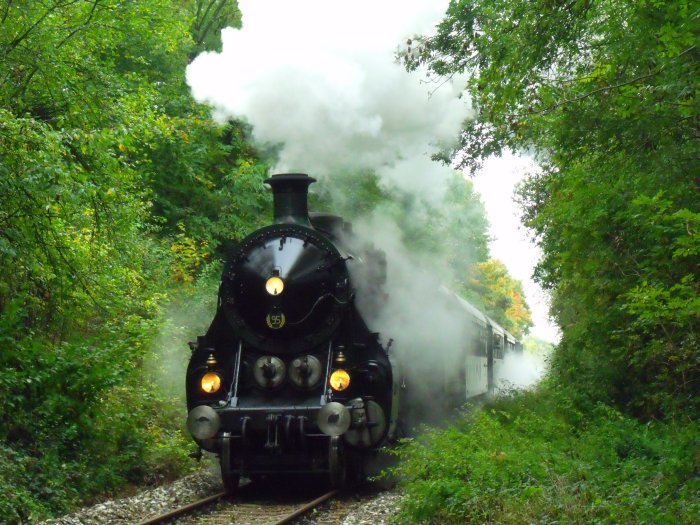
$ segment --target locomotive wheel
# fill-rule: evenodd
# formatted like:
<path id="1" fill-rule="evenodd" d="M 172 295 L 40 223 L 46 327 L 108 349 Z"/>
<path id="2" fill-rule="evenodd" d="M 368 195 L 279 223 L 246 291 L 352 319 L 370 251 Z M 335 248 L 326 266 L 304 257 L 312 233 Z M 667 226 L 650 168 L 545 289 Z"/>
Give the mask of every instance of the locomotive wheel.
<path id="1" fill-rule="evenodd" d="M 240 479 L 240 475 L 233 472 L 231 445 L 231 438 L 229 433 L 224 433 L 224 434 L 221 440 L 221 450 L 219 455 L 222 480 L 225 491 L 229 494 L 234 494 L 238 489 Z"/>
<path id="2" fill-rule="evenodd" d="M 347 480 L 347 469 L 346 454 L 344 448 L 344 444 L 340 436 L 335 436 L 330 438 L 329 451 L 329 474 L 331 487 L 339 489 L 345 487 Z"/>

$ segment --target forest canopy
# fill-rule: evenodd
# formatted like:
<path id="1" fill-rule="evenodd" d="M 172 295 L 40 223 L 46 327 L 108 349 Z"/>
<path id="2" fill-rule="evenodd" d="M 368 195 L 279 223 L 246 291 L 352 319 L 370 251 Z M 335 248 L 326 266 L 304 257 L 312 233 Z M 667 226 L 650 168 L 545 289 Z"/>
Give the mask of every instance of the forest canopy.
<path id="1" fill-rule="evenodd" d="M 464 167 L 475 171 L 484 159 L 508 149 L 535 153 L 542 171 L 529 177 L 519 191 L 525 224 L 533 230 L 543 253 L 535 277 L 552 295 L 552 314 L 562 330 L 562 340 L 554 356 L 553 369 L 563 379 L 593 396 L 645 417 L 678 416 L 691 409 L 697 415 L 700 372 L 697 326 L 700 309 L 697 278 L 698 242 L 698 75 L 700 12 L 696 3 L 687 1 L 647 1 L 453 0 L 436 34 L 412 39 L 400 54 L 409 70 L 425 64 L 438 78 L 468 73 L 466 91 L 478 115 L 463 128 L 460 147 L 454 154 Z"/>

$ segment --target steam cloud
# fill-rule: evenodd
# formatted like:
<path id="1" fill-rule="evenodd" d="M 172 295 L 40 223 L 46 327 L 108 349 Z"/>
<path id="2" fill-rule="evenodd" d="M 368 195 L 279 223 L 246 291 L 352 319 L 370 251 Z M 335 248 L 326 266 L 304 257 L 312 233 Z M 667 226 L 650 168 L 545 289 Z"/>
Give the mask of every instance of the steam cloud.
<path id="1" fill-rule="evenodd" d="M 348 264 L 358 289 L 357 305 L 372 330 L 380 332 L 386 345 L 388 338 L 392 338 L 394 351 L 398 354 L 412 391 L 414 405 L 425 410 L 424 400 L 432 400 L 423 416 L 424 421 L 438 422 L 444 415 L 443 410 L 451 408 L 440 404 L 436 397 L 443 387 L 454 393 L 458 385 L 450 384 L 460 380 L 456 370 L 464 364 L 464 350 L 472 347 L 474 334 L 470 332 L 470 324 L 465 312 L 432 269 L 437 267 L 437 262 L 428 263 L 409 251 L 401 240 L 401 232 L 397 226 L 376 213 L 354 223 L 354 231 L 361 243 L 368 239 L 387 253 L 387 299 L 376 312 L 371 297 L 374 290 L 364 288 L 365 281 L 352 260 Z M 545 355 L 533 355 L 526 353 L 506 353 L 503 363 L 494 369 L 496 388 L 504 391 L 531 387 L 541 379 L 546 370 Z"/>
<path id="2" fill-rule="evenodd" d="M 398 183 L 408 191 L 439 197 L 450 168 L 430 161 L 430 155 L 454 143 L 463 122 L 470 114 L 468 104 L 460 98 L 461 82 L 438 84 L 427 82 L 421 73 L 408 73 L 394 58 L 398 44 L 404 44 L 413 35 L 430 31 L 441 18 L 447 6 L 447 0 L 360 0 L 350 3 L 333 0 L 240 0 L 243 29 L 225 28 L 222 33 L 222 53 L 206 52 L 197 57 L 187 69 L 187 81 L 196 100 L 213 105 L 215 118 L 222 121 L 232 117 L 244 117 L 253 127 L 254 139 L 260 143 L 282 145 L 275 171 L 300 171 L 323 177 L 343 170 L 374 169 L 387 182 Z"/>
<path id="3" fill-rule="evenodd" d="M 508 390 L 512 388 L 519 389 L 530 387 L 534 385 L 545 375 L 547 367 L 546 356 L 542 355 L 533 355 L 526 352 L 520 354 L 508 353 L 505 355 L 503 365 L 498 371 L 496 379 L 497 384 L 501 389 Z"/>
<path id="4" fill-rule="evenodd" d="M 349 170 L 374 170 L 385 183 L 434 202 L 441 199 L 452 170 L 430 160 L 431 155 L 454 144 L 464 121 L 472 115 L 468 101 L 459 97 L 464 84 L 458 79 L 439 85 L 429 81 L 424 71 L 409 73 L 395 60 L 396 49 L 414 35 L 429 33 L 444 15 L 448 0 L 357 0 L 351 3 L 332 0 L 239 0 L 243 21 L 242 29 L 227 28 L 222 31 L 223 51 L 200 54 L 187 69 L 187 81 L 196 100 L 212 105 L 215 119 L 244 118 L 252 125 L 255 142 L 281 146 L 276 172 L 302 171 L 318 178 Z M 372 328 L 395 340 L 395 349 L 412 367 L 423 398 L 436 397 L 445 376 L 439 370 L 451 367 L 468 341 L 463 314 L 440 290 L 440 281 L 403 246 L 399 229 L 378 215 L 355 224 L 357 236 L 387 251 L 389 302 L 381 312 L 365 313 Z"/>
<path id="5" fill-rule="evenodd" d="M 372 329 L 379 332 L 386 338 L 391 337 L 398 352 L 404 355 L 403 362 L 410 362 L 413 367 L 427 370 L 441 368 L 436 364 L 454 362 L 458 357 L 460 350 L 466 346 L 468 340 L 462 311 L 455 308 L 454 300 L 442 289 L 440 279 L 411 253 L 401 241 L 401 233 L 396 225 L 376 215 L 354 224 L 354 230 L 359 239 L 369 239 L 387 253 L 387 278 L 386 287 L 388 298 L 379 311 L 374 311 L 363 302 L 363 298 L 370 297 L 373 291 L 363 289 L 365 280 L 361 278 L 354 279 L 358 287 L 358 307 Z M 354 266 L 351 260 L 348 266 L 353 273 Z"/>

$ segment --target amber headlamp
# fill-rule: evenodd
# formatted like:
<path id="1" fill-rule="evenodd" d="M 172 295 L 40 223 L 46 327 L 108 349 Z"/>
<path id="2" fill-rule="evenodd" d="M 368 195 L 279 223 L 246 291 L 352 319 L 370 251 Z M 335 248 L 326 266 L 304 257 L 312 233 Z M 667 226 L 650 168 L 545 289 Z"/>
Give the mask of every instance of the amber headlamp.
<path id="1" fill-rule="evenodd" d="M 210 354 L 207 360 L 208 371 L 203 375 L 200 381 L 200 385 L 203 392 L 210 394 L 216 393 L 221 387 L 221 376 L 212 369 L 218 364 L 214 355 L 215 354 Z"/>
<path id="2" fill-rule="evenodd" d="M 333 371 L 330 377 L 329 382 L 330 387 L 335 391 L 339 392 L 347 389 L 350 383 L 350 376 L 348 372 L 342 369 L 338 369 Z"/>
<path id="3" fill-rule="evenodd" d="M 201 381 L 201 389 L 206 393 L 210 394 L 215 393 L 220 389 L 221 385 L 221 377 L 215 372 L 207 372 L 202 376 Z"/>

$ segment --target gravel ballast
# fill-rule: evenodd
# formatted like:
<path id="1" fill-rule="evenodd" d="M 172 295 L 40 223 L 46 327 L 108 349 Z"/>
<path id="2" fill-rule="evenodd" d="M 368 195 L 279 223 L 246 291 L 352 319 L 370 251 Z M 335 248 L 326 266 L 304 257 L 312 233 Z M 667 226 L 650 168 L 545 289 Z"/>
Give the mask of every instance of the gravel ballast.
<path id="1" fill-rule="evenodd" d="M 132 496 L 102 502 L 62 517 L 43 521 L 36 525 L 134 525 L 156 515 L 162 514 L 219 492 L 223 490 L 218 469 L 204 469 L 173 482 L 151 489 L 145 489 Z M 371 488 L 354 495 L 348 494 L 298 519 L 295 523 L 299 525 L 326 525 L 330 524 L 347 525 L 379 525 L 387 523 L 396 512 L 401 496 L 395 491 L 377 491 Z"/>
<path id="2" fill-rule="evenodd" d="M 41 522 L 40 525 L 123 525 L 140 523 L 151 516 L 162 514 L 223 490 L 218 472 L 214 472 L 210 470 L 202 470 L 170 483 L 154 488 L 141 491 L 134 496 L 106 501 L 65 516 Z"/>

